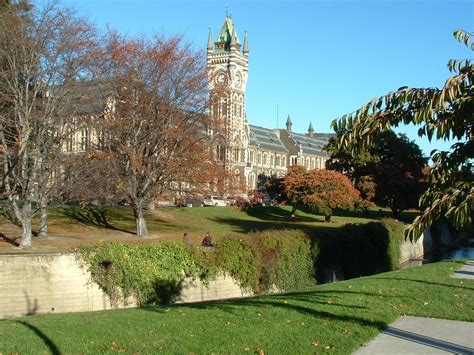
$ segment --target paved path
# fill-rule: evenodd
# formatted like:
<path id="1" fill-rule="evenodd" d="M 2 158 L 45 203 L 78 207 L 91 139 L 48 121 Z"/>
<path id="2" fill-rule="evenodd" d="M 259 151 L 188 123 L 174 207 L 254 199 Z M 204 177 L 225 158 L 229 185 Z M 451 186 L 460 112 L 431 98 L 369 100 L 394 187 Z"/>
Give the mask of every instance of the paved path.
<path id="1" fill-rule="evenodd" d="M 459 269 L 452 275 L 452 278 L 469 279 L 474 279 L 474 261 L 472 260 L 470 261 L 469 261 Z"/>
<path id="2" fill-rule="evenodd" d="M 390 325 L 386 330 L 381 333 L 374 339 L 364 346 L 357 350 L 354 354 L 360 355 L 377 354 L 444 354 L 448 353 L 465 354 L 474 354 L 474 323 L 448 320 L 403 316 Z M 469 261 L 452 275 L 453 278 L 474 279 L 474 261 Z"/>
<path id="3" fill-rule="evenodd" d="M 354 353 L 358 355 L 379 354 L 444 354 L 448 353 L 463 354 L 474 354 L 474 323 L 417 317 L 403 316 L 390 325 L 389 327 L 366 345 L 362 347 Z"/>

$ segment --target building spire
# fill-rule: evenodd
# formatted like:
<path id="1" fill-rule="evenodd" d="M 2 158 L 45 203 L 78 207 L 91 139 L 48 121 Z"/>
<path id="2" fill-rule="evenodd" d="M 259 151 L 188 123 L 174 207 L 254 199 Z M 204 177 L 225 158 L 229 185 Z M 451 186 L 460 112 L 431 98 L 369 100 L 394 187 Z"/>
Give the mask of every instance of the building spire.
<path id="1" fill-rule="evenodd" d="M 237 38 L 235 29 L 235 25 L 232 25 L 232 29 L 231 40 L 230 45 L 232 46 L 236 46 L 237 44 Z"/>
<path id="2" fill-rule="evenodd" d="M 314 129 L 311 120 L 308 128 L 308 135 L 309 137 L 313 137 L 314 133 Z"/>
<path id="3" fill-rule="evenodd" d="M 244 32 L 244 36 L 243 53 L 244 55 L 248 55 L 249 52 L 248 45 L 247 31 Z"/>
<path id="4" fill-rule="evenodd" d="M 286 125 L 286 129 L 288 132 L 292 132 L 292 123 L 289 113 L 287 118 Z"/>
<path id="5" fill-rule="evenodd" d="M 212 33 L 210 26 L 209 28 L 209 33 L 208 38 L 207 51 L 209 52 L 213 50 Z"/>

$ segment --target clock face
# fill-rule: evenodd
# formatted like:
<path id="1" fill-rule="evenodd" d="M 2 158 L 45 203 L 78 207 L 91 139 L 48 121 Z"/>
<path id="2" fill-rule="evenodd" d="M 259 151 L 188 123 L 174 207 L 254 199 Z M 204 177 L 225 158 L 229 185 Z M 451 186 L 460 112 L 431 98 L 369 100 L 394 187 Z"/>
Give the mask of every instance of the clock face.
<path id="1" fill-rule="evenodd" d="M 240 87 L 242 79 L 241 78 L 240 74 L 237 74 L 236 77 L 235 81 L 236 85 L 236 86 Z"/>
<path id="2" fill-rule="evenodd" d="M 224 73 L 220 73 L 220 75 L 219 73 L 216 80 L 218 84 L 223 84 L 225 82 L 226 78 L 225 74 Z"/>

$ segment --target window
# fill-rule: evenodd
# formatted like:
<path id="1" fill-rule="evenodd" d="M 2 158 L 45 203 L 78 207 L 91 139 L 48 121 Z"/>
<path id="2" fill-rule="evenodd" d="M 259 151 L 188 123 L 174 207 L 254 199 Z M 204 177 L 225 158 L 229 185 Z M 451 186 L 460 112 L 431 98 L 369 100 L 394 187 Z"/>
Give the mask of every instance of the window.
<path id="1" fill-rule="evenodd" d="M 280 166 L 280 160 L 281 162 L 280 157 L 281 156 L 277 155 L 275 160 L 276 160 L 275 164 L 277 167 Z"/>
<path id="2" fill-rule="evenodd" d="M 274 166 L 274 157 L 275 156 L 271 155 L 270 160 L 270 166 Z"/>
<path id="3" fill-rule="evenodd" d="M 220 161 L 224 161 L 225 159 L 225 148 L 223 146 L 219 145 L 218 144 L 216 148 L 216 152 L 217 160 Z"/>
<path id="4" fill-rule="evenodd" d="M 74 141 L 73 136 L 74 134 L 71 129 L 70 133 L 69 131 L 66 138 L 66 146 L 65 148 L 67 152 L 72 152 L 73 150 L 73 143 Z"/>
<path id="5" fill-rule="evenodd" d="M 249 161 L 250 163 L 254 163 L 254 152 L 252 151 L 250 151 L 249 157 Z"/>
<path id="6" fill-rule="evenodd" d="M 258 153 L 257 160 L 257 164 L 261 165 L 262 161 L 262 153 Z"/>
<path id="7" fill-rule="evenodd" d="M 267 155 L 265 152 L 263 155 L 263 165 L 267 165 Z"/>
<path id="8" fill-rule="evenodd" d="M 298 163 L 297 158 L 296 156 L 292 156 L 291 159 L 291 165 L 296 165 Z"/>
<path id="9" fill-rule="evenodd" d="M 228 108 L 227 104 L 227 100 L 225 97 L 222 101 L 222 111 L 221 116 L 223 117 L 227 117 L 227 112 Z"/>
<path id="10" fill-rule="evenodd" d="M 282 158 L 282 161 L 281 165 L 282 167 L 286 167 L 286 158 L 284 155 Z"/>
<path id="11" fill-rule="evenodd" d="M 82 128 L 84 129 L 81 129 L 80 149 L 81 151 L 85 151 L 88 150 L 89 146 L 89 133 L 87 128 Z"/>

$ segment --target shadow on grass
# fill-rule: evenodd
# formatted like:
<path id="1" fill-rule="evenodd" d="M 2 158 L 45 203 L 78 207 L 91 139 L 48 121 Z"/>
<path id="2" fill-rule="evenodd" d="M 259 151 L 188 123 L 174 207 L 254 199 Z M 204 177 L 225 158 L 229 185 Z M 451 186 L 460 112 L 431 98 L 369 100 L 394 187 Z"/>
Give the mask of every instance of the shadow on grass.
<path id="1" fill-rule="evenodd" d="M 293 222 L 287 219 L 283 219 L 279 221 L 271 220 L 259 220 L 261 221 L 244 220 L 236 218 L 210 217 L 209 220 L 216 223 L 228 225 L 234 227 L 234 232 L 247 233 L 254 231 L 260 231 L 272 229 L 272 230 L 289 229 L 302 230 L 306 232 L 318 232 L 325 233 L 336 228 L 332 223 L 332 222 L 314 226 L 306 223 L 304 218 L 298 218 Z M 316 219 L 312 221 L 314 222 L 320 221 Z"/>
<path id="2" fill-rule="evenodd" d="M 385 218 L 396 219 L 402 222 L 406 223 L 411 224 L 414 220 L 420 213 L 417 211 L 404 211 L 400 213 L 397 217 L 394 217 L 392 212 L 390 210 L 380 209 L 371 209 L 368 211 L 363 212 L 359 211 L 354 211 L 338 209 L 335 211 L 335 215 L 343 217 L 348 217 L 361 218 L 374 219 L 376 220 Z"/>
<path id="3" fill-rule="evenodd" d="M 344 294 L 378 296 L 374 293 L 339 291 L 334 290 L 332 291 L 315 291 L 288 293 L 269 296 L 270 295 L 254 296 L 256 297 L 235 300 L 213 301 L 199 303 L 189 304 L 172 305 L 171 307 L 180 308 L 187 308 L 207 310 L 216 309 L 232 314 L 238 311 L 242 311 L 243 307 L 247 307 L 255 308 L 259 311 L 264 312 L 264 307 L 268 306 L 274 308 L 279 308 L 286 311 L 299 313 L 317 318 L 329 318 L 344 321 L 355 322 L 362 325 L 376 328 L 380 331 L 387 327 L 387 323 L 379 321 L 375 321 L 356 316 L 344 314 L 338 314 L 334 312 L 318 309 L 313 305 L 317 305 L 337 308 L 344 307 L 358 309 L 362 312 L 369 307 L 362 306 L 342 304 L 332 301 L 330 305 L 327 303 L 329 298 Z M 143 310 L 165 314 L 168 311 L 163 307 L 144 307 Z M 300 303 L 308 303 L 308 306 Z"/>
<path id="4" fill-rule="evenodd" d="M 20 239 L 20 237 L 15 238 L 9 237 L 3 233 L 1 231 L 0 234 L 0 238 L 9 244 L 13 245 L 14 246 L 19 247 L 20 245 L 17 241 L 17 239 Z"/>
<path id="5" fill-rule="evenodd" d="M 60 208 L 60 212 L 65 216 L 70 218 L 80 223 L 91 226 L 119 231 L 130 234 L 135 235 L 135 233 L 131 231 L 113 226 L 108 220 L 111 218 L 115 219 L 116 216 L 111 216 L 111 213 L 109 209 L 101 207 L 88 207 L 84 208 L 68 207 Z"/>
<path id="6" fill-rule="evenodd" d="M 269 207 L 261 206 L 257 207 L 253 207 L 246 210 L 247 215 L 256 218 L 266 221 L 281 222 L 290 222 L 290 211 L 280 207 L 267 206 Z M 324 218 L 321 216 L 304 216 L 298 215 L 298 221 L 303 222 L 324 222 Z M 307 213 L 311 213 L 310 211 L 299 209 L 301 211 Z"/>
<path id="7" fill-rule="evenodd" d="M 45 344 L 53 355 L 58 355 L 62 353 L 60 351 L 54 342 L 44 333 L 38 328 L 35 326 L 25 321 L 15 320 L 17 321 L 12 321 L 21 324 L 35 333 Z"/>
<path id="8" fill-rule="evenodd" d="M 467 287 L 464 283 L 461 285 L 454 285 L 435 282 L 430 281 L 413 279 L 405 278 L 398 278 L 392 277 L 388 278 L 384 277 L 374 277 L 371 279 L 375 280 L 379 279 L 380 280 L 396 280 L 405 282 L 407 282 L 405 281 L 418 283 L 431 285 L 442 286 L 453 288 L 463 289 L 470 290 L 474 290 L 474 288 L 470 287 Z M 453 281 L 464 281 L 461 279 L 453 279 Z"/>

